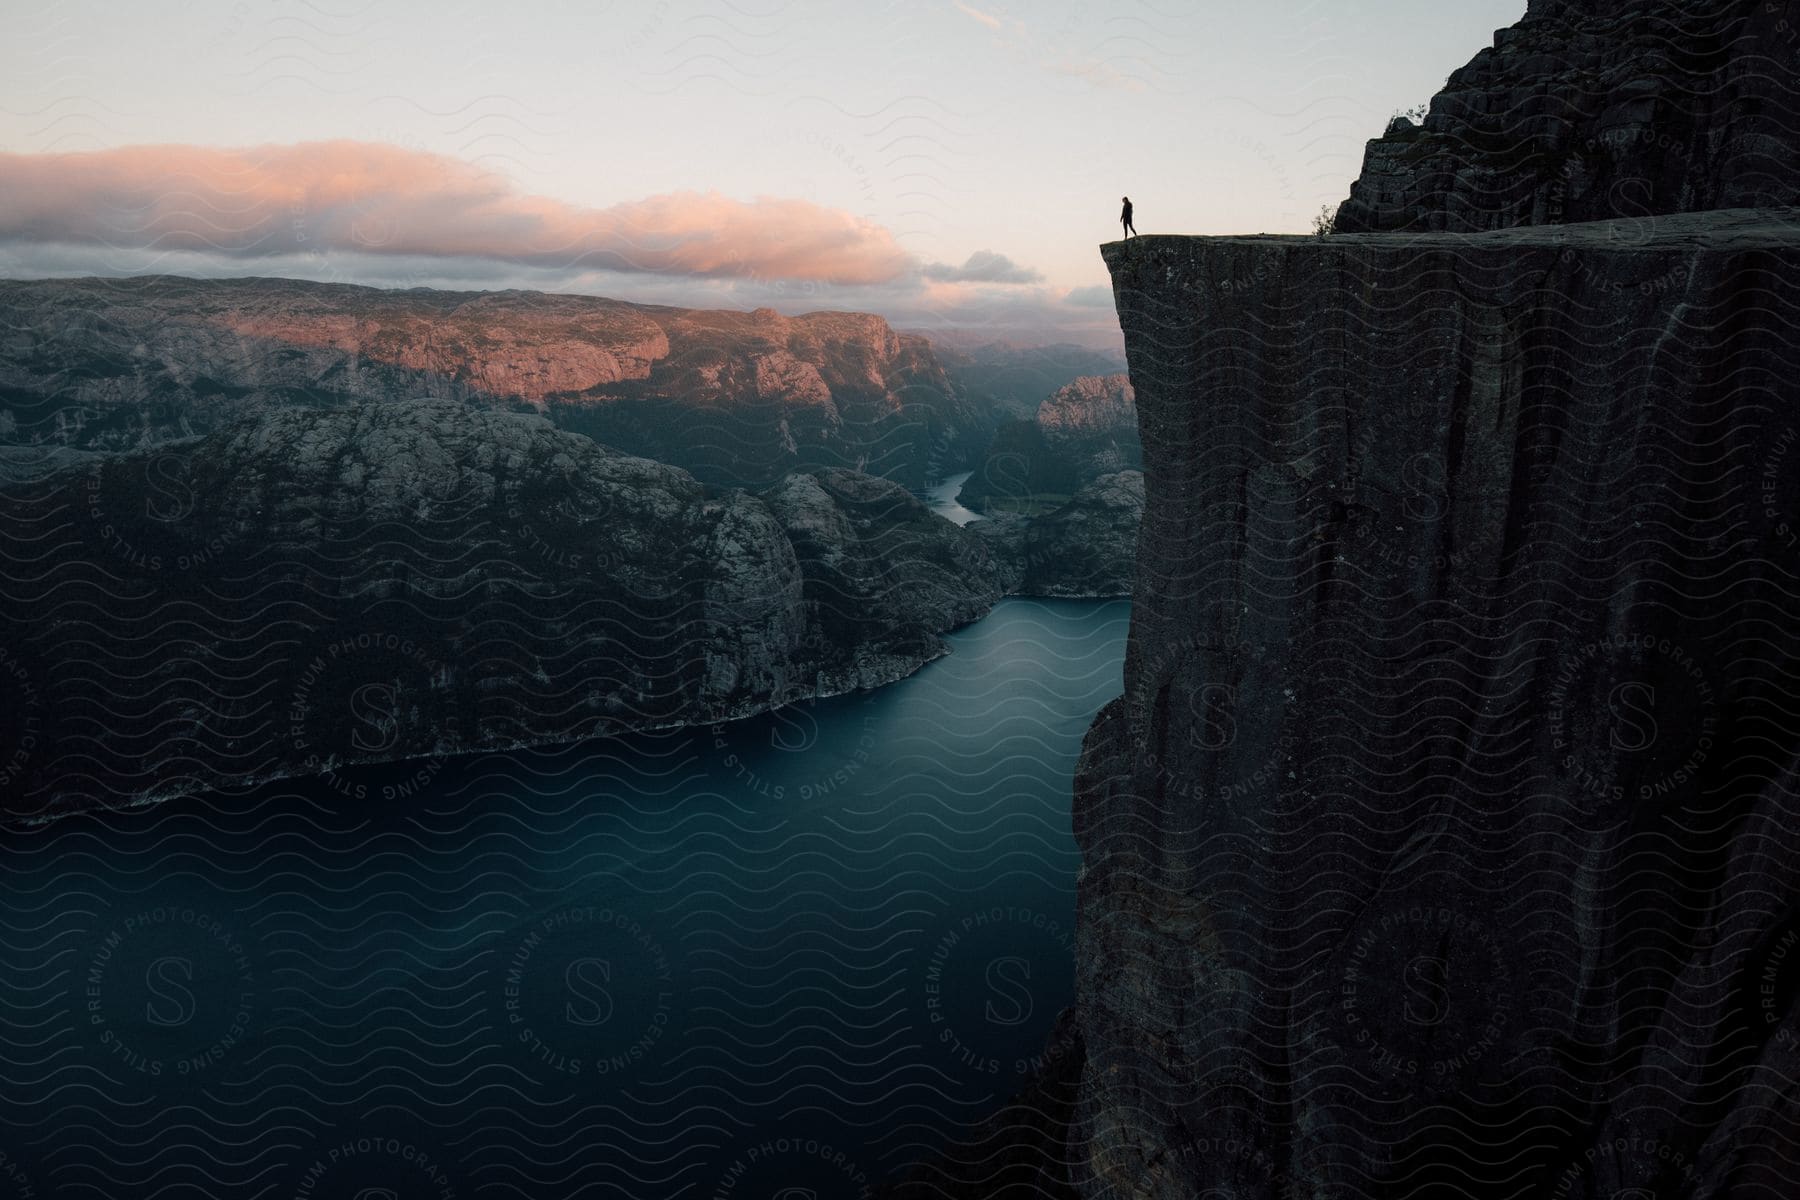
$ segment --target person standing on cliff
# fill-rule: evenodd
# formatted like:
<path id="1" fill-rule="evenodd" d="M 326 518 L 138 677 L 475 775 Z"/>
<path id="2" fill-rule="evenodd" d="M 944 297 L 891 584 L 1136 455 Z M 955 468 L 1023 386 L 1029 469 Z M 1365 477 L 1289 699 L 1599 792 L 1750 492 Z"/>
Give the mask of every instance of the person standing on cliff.
<path id="1" fill-rule="evenodd" d="M 1120 218 L 1121 223 L 1127 238 L 1136 234 L 1133 218 L 1133 206 L 1128 196 L 1122 197 L 1123 206 Z"/>

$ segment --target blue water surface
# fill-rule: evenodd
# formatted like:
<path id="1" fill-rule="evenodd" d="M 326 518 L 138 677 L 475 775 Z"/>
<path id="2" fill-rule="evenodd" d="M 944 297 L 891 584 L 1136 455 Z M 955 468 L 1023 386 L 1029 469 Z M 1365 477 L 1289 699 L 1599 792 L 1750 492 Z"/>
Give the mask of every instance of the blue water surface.
<path id="1" fill-rule="evenodd" d="M 883 690 L 806 704 L 731 725 L 355 771 L 61 822 L 11 838 L 0 852 L 0 1196 L 453 1197 L 860 1195 L 1011 1094 L 1041 1052 L 1055 1014 L 1070 1001 L 1075 852 L 1069 828 L 1070 782 L 1082 735 L 1098 707 L 1119 692 L 1128 603 L 1010 600 L 952 639 L 954 654 Z"/>

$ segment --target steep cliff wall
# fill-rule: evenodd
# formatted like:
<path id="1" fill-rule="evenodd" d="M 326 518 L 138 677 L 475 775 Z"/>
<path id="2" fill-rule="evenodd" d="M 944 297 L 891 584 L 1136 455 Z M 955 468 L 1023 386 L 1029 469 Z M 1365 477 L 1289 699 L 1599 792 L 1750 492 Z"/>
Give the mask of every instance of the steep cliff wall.
<path id="1" fill-rule="evenodd" d="M 619 454 L 535 415 L 495 413 L 444 400 L 392 401 L 333 410 L 283 409 L 194 440 L 94 459 L 47 476 L 0 485 L 0 678 L 11 693 L 0 709 L 0 823 L 378 761 L 572 740 L 619 731 L 730 719 L 803 698 L 886 684 L 946 651 L 938 634 L 986 614 L 1001 590 L 983 541 L 933 514 L 898 484 L 834 468 L 791 475 L 766 493 L 708 493 L 684 470 Z M 418 764 L 425 779 L 442 763 Z"/>
<path id="2" fill-rule="evenodd" d="M 1421 125 L 1396 117 L 1383 137 L 1369 142 L 1362 175 L 1336 216 L 1339 231 L 1466 231 L 1800 202 L 1800 0 L 1531 0 L 1527 15 L 1448 78 Z"/>
<path id="3" fill-rule="evenodd" d="M 1800 346 L 1800 213 L 1716 213 L 1455 236 L 1144 238 L 1106 246 L 1143 429 L 1147 493 L 1124 696 L 1104 710 L 1089 735 L 1077 780 L 1075 822 L 1085 861 L 1079 896 L 1078 1010 L 1086 1057 L 1076 1120 L 1079 1184 L 1087 1197 L 1750 1197 L 1800 1194 Z"/>

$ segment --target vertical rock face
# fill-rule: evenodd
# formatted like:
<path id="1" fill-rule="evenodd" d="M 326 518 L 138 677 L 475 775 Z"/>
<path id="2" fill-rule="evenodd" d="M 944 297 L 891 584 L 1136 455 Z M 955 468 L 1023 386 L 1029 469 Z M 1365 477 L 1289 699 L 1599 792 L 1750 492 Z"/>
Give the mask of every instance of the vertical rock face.
<path id="1" fill-rule="evenodd" d="M 1368 143 L 1364 169 L 1337 215 L 1338 231 L 1479 231 L 1527 224 L 1588 221 L 1733 207 L 1800 204 L 1800 0 L 1533 0 L 1524 19 L 1449 77 L 1421 126 L 1397 116 L 1384 137 Z"/>
<path id="2" fill-rule="evenodd" d="M 1147 492 L 1124 695 L 1091 729 L 1077 778 L 1075 822 L 1085 862 L 1079 897 L 1078 1013 L 1086 1056 L 1076 1120 L 1078 1186 L 1087 1197 L 1744 1197 L 1800 1195 L 1800 383 L 1800 214 L 1713 213 L 1450 237 L 1147 238 L 1106 246 L 1142 424 Z"/>
<path id="3" fill-rule="evenodd" d="M 998 572 L 981 540 L 932 513 L 898 484 L 833 468 L 794 474 L 767 494 L 710 493 L 681 469 L 615 452 L 533 415 L 497 413 L 446 400 L 387 400 L 331 410 L 280 409 L 200 438 L 112 456 L 0 486 L 0 674 L 13 696 L 0 710 L 0 824 L 374 762 L 546 743 L 742 716 L 793 701 L 888 683 L 947 651 L 939 634 L 984 615 L 1000 595 Z"/>

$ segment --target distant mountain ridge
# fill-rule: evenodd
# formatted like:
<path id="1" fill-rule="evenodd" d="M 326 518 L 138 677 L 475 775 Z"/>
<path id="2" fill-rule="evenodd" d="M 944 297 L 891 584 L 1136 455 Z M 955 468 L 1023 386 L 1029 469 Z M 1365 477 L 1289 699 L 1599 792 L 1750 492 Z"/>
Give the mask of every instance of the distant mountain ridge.
<path id="1" fill-rule="evenodd" d="M 970 346 L 936 333 L 929 335 L 933 349 L 954 385 L 984 406 L 998 419 L 1031 419 L 1045 397 L 1083 377 L 1103 376 L 1122 372 L 1126 366 L 1121 356 L 1066 342 L 1026 348 L 1002 341 Z"/>
<path id="2" fill-rule="evenodd" d="M 763 487 L 796 467 L 849 467 L 917 488 L 937 465 L 970 464 L 991 432 L 990 419 L 952 383 L 925 338 L 896 333 L 883 318 L 865 313 L 696 310 L 527 291 L 455 292 L 260 278 L 205 280 L 147 275 L 133 278 L 0 281 L 0 442 L 120 450 L 208 432 L 252 409 L 290 406 L 331 407 L 368 399 L 451 398 L 497 408 L 539 410 L 560 425 L 625 451 L 682 466 L 706 484 Z"/>

